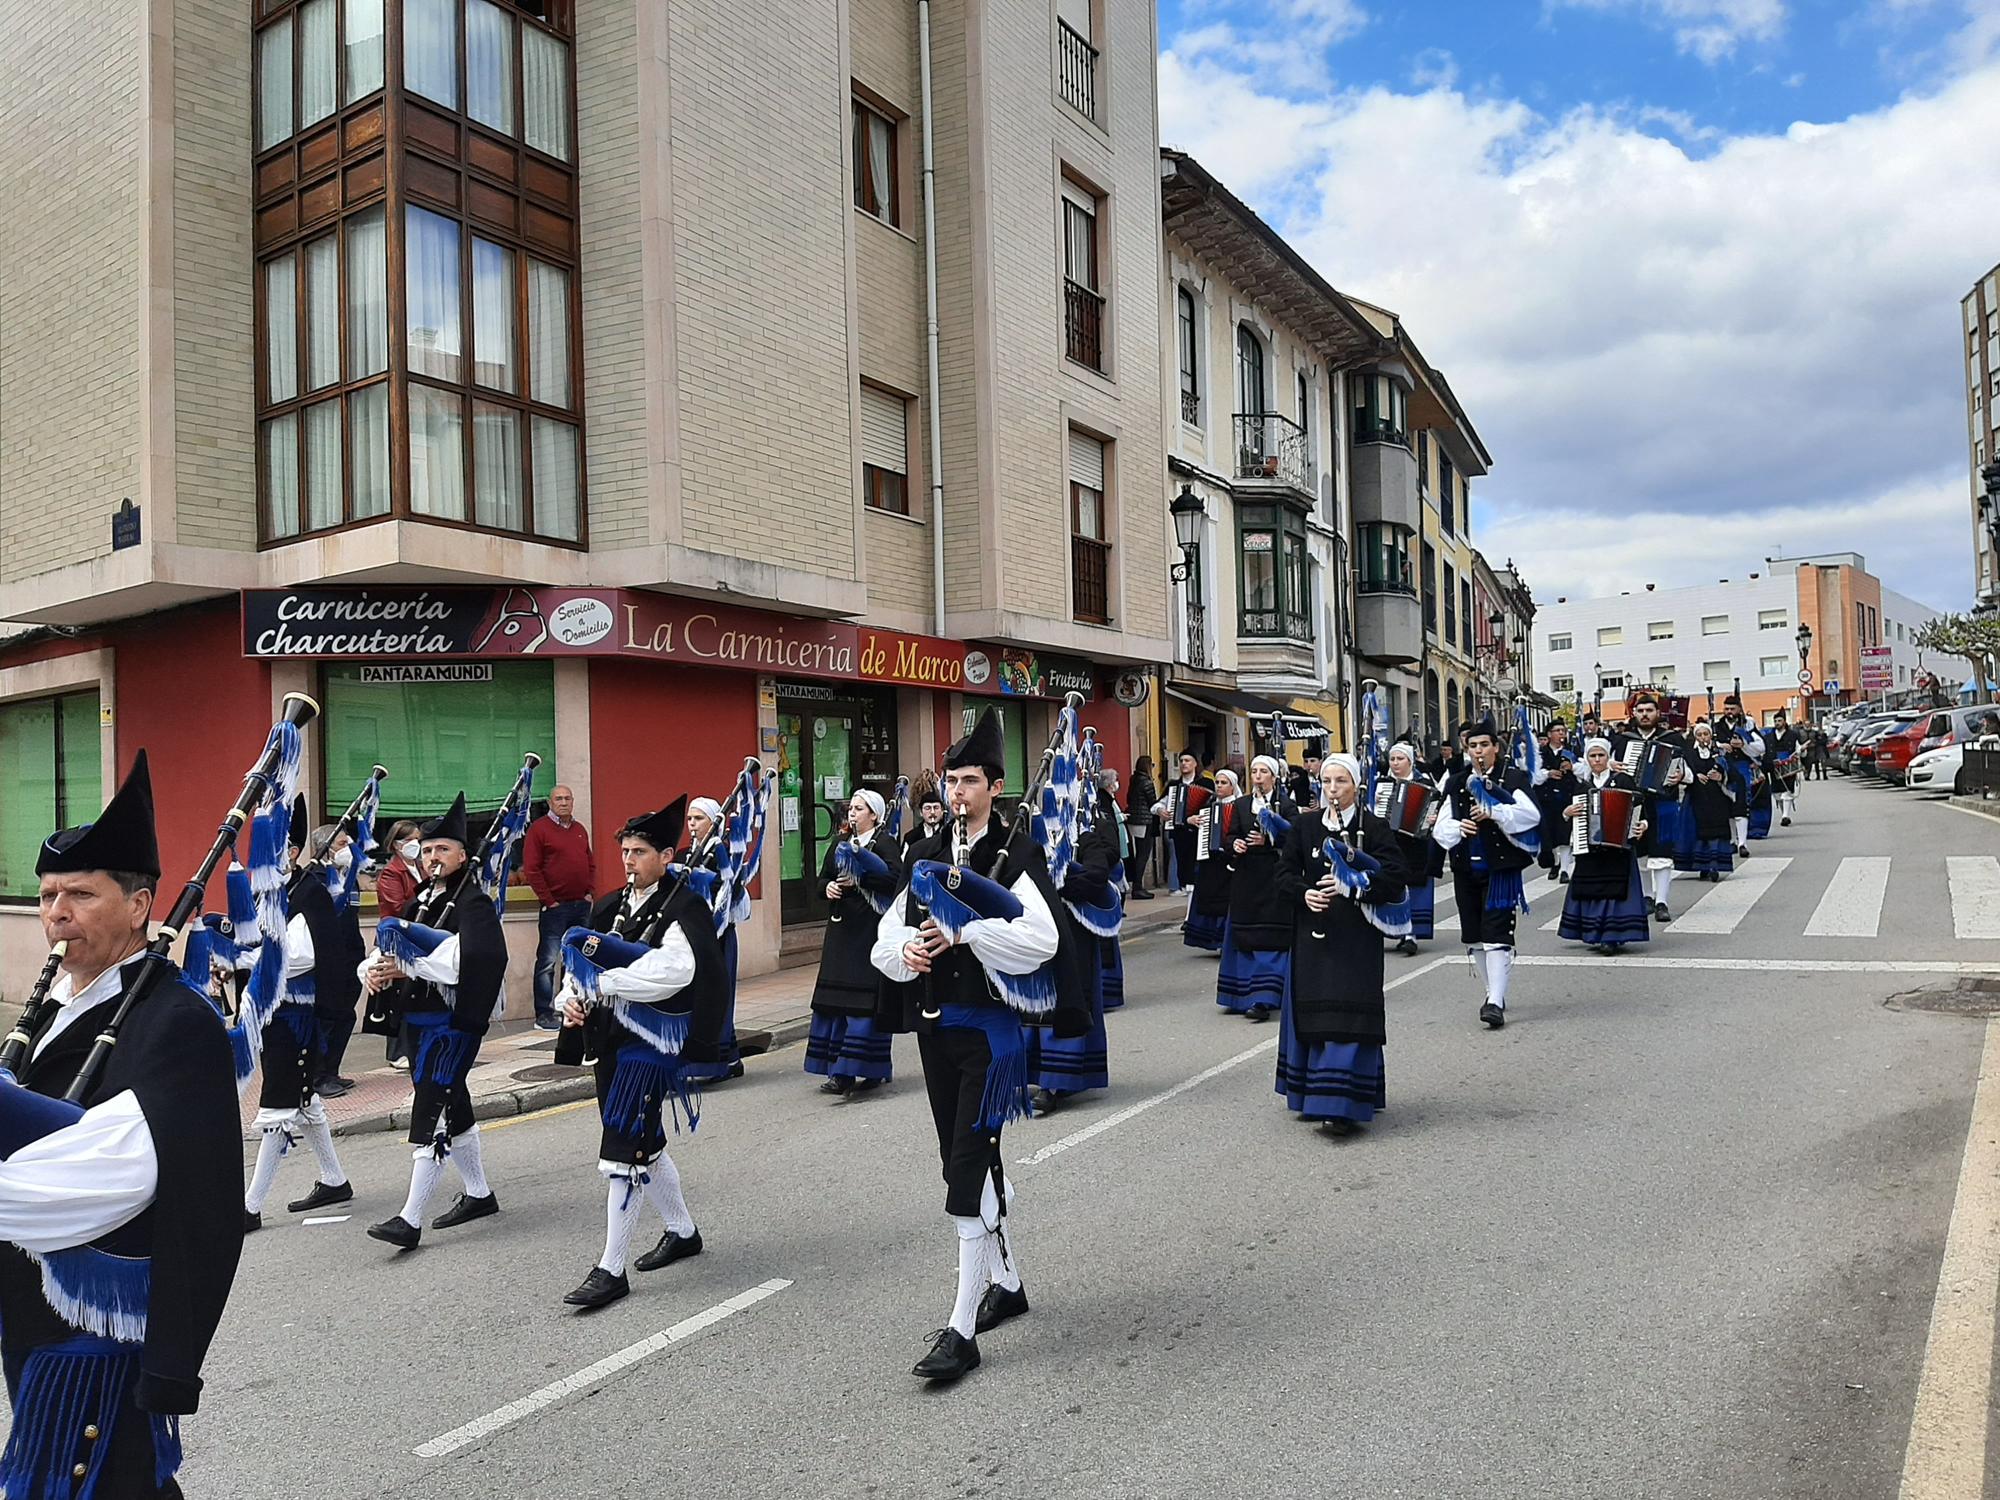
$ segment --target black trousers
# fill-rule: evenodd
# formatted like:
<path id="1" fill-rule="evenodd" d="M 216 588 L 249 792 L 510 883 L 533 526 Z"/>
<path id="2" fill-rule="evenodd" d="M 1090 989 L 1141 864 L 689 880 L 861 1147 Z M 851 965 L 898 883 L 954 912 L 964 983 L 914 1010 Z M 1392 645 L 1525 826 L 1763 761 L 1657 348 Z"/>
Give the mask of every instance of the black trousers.
<path id="1" fill-rule="evenodd" d="M 1453 880 L 1461 927 L 1461 941 L 1468 946 L 1476 944 L 1495 944 L 1514 947 L 1517 910 L 1491 911 L 1486 910 L 1489 882 L 1485 875 L 1462 870 L 1454 872 Z"/>
<path id="2" fill-rule="evenodd" d="M 978 1217 L 983 1189 L 999 1159 L 1000 1131 L 983 1131 L 978 1123 L 992 1055 L 984 1032 L 967 1028 L 939 1028 L 917 1034 L 928 1098 L 937 1132 L 946 1193 L 946 1213 L 958 1217 Z"/>
<path id="3" fill-rule="evenodd" d="M 357 1024 L 357 1007 L 351 1005 L 344 1011 L 321 1016 L 324 1045 L 324 1056 L 322 1062 L 322 1077 L 330 1077 L 338 1074 L 344 1054 Z"/>
<path id="4" fill-rule="evenodd" d="M 468 1086 L 464 1081 L 448 1087 L 435 1082 L 416 1083 L 408 1140 L 411 1145 L 430 1145 L 437 1135 L 440 1115 L 444 1118 L 444 1132 L 448 1139 L 454 1139 L 476 1124 Z"/>

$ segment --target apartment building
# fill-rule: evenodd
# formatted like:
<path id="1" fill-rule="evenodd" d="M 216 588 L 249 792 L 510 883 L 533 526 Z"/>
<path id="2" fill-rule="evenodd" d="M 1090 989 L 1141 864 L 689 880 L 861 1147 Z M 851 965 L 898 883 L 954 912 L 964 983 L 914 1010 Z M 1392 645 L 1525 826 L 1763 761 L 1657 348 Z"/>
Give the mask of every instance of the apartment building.
<path id="1" fill-rule="evenodd" d="M 539 784 L 568 783 L 604 860 L 625 817 L 684 792 L 721 796 L 748 753 L 780 768 L 780 802 L 745 970 L 817 950 L 818 872 L 850 791 L 929 764 L 984 703 L 1003 707 L 1010 788 L 1022 786 L 1061 694 L 1081 690 L 1114 764 L 1130 756 L 1135 715 L 1112 698 L 1117 678 L 1169 655 L 1162 438 L 1154 7 L 1149 0 L 972 1 L 804 0 L 783 6 L 659 0 L 141 0 L 141 17 L 99 0 L 53 9 L 0 0 L 10 150 L 0 175 L 0 619 L 18 623 L 0 651 L 0 981 L 38 961 L 27 874 L 42 830 L 95 809 L 140 745 L 152 752 L 168 872 L 192 865 L 286 690 L 320 698 L 305 774 L 316 817 L 338 811 L 376 758 L 391 766 L 385 813 L 432 814 L 462 785 L 475 806 L 495 806 L 526 749 L 546 756 Z"/>
<path id="2" fill-rule="evenodd" d="M 2000 541 L 2000 265 L 1978 280 L 1962 302 L 1972 509 L 1976 593 L 1981 605 L 1990 608 L 2000 602 L 2000 556 L 1995 553 Z"/>
<path id="3" fill-rule="evenodd" d="M 1912 687 L 1926 668 L 1947 677 L 1955 663 L 1924 659 L 1913 638 L 1938 611 L 1885 587 L 1856 552 L 1766 561 L 1763 570 L 1707 584 L 1670 588 L 1653 586 L 1596 598 L 1558 598 L 1536 615 L 1534 680 L 1538 688 L 1576 711 L 1601 701 L 1605 713 L 1622 718 L 1627 692 L 1642 685 L 1688 697 L 1694 713 L 1706 713 L 1708 692 L 1720 700 L 1739 686 L 1746 711 L 1765 723 L 1780 708 L 1790 715 L 1863 702 Z M 1811 631 L 1805 666 L 1813 676 L 1810 702 L 1800 689 L 1799 628 Z"/>
<path id="4" fill-rule="evenodd" d="M 1536 606 L 1530 589 L 1512 559 L 1496 570 L 1476 547 L 1472 552 L 1474 629 L 1475 719 L 1490 713 L 1499 723 L 1513 717 L 1517 705 L 1528 707 L 1538 727 L 1559 704 L 1534 687 L 1532 652 Z"/>

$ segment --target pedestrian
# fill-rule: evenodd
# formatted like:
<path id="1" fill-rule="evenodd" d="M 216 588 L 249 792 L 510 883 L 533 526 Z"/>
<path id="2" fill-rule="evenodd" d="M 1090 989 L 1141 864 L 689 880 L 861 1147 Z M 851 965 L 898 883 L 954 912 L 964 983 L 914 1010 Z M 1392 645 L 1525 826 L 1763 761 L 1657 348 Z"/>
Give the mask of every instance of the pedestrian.
<path id="1" fill-rule="evenodd" d="M 888 995 L 870 956 L 879 918 L 903 883 L 903 850 L 879 828 L 886 808 L 878 793 L 865 788 L 856 791 L 848 804 L 849 838 L 828 848 L 820 873 L 830 910 L 824 932 L 821 963 L 811 999 L 811 1019 L 803 1063 L 805 1072 L 823 1077 L 819 1092 L 840 1097 L 871 1092 L 893 1077 L 892 1036 L 900 1027 L 900 1000 Z"/>
<path id="2" fill-rule="evenodd" d="M 556 975 L 564 932 L 587 917 L 595 891 L 595 864 L 587 830 L 573 817 L 574 797 L 570 787 L 558 784 L 550 790 L 546 815 L 532 822 L 525 836 L 521 871 L 540 903 L 537 954 L 533 978 L 534 1024 L 540 1030 L 556 1030 L 561 1025 L 555 1007 Z"/>
<path id="3" fill-rule="evenodd" d="M 1279 842 L 1302 812 L 1279 785 L 1280 761 L 1262 754 L 1252 761 L 1253 794 L 1225 802 L 1219 825 L 1224 857 L 1231 869 L 1216 995 L 1217 1004 L 1226 1012 L 1261 1023 L 1283 1004 L 1292 938 L 1291 904 L 1276 893 Z"/>
<path id="4" fill-rule="evenodd" d="M 1610 742 L 1600 736 L 1585 743 L 1585 767 L 1571 769 L 1564 778 L 1570 798 L 1562 811 L 1573 828 L 1582 822 L 1588 839 L 1591 793 L 1612 789 L 1629 793 L 1631 812 L 1624 815 L 1625 827 L 1610 830 L 1628 842 L 1606 842 L 1590 839 L 1575 862 L 1573 878 L 1565 892 L 1559 927 L 1560 938 L 1588 943 L 1604 954 L 1617 954 L 1630 944 L 1649 942 L 1649 909 L 1634 845 L 1646 830 L 1644 803 L 1634 778 L 1612 764 Z"/>
<path id="5" fill-rule="evenodd" d="M 942 790 L 934 773 L 927 768 L 911 782 L 918 816 L 912 827 L 904 836 L 902 853 L 907 861 L 909 851 L 918 843 L 936 836 L 944 824 L 946 811 Z"/>
<path id="6" fill-rule="evenodd" d="M 1538 849 L 1540 812 L 1530 797 L 1528 774 L 1500 762 L 1500 736 L 1490 716 L 1473 727 L 1468 736 L 1469 770 L 1452 781 L 1432 836 L 1449 854 L 1463 940 L 1481 973 L 1485 998 L 1478 1019 L 1492 1030 L 1502 1029 L 1515 946 L 1516 913 L 1526 905 L 1520 872 L 1531 864 Z"/>
<path id="7" fill-rule="evenodd" d="M 1159 821 L 1153 809 L 1160 796 L 1153 776 L 1154 762 L 1150 755 L 1141 755 L 1134 764 L 1131 782 L 1125 801 L 1126 823 L 1132 850 L 1127 860 L 1127 876 L 1132 900 L 1154 900 L 1154 894 L 1147 888 L 1148 862 L 1155 846 Z"/>
<path id="8" fill-rule="evenodd" d="M 419 868 L 421 845 L 418 839 L 418 823 L 405 819 L 394 823 L 387 843 L 392 856 L 377 874 L 375 885 L 379 915 L 384 916 L 401 915 L 423 881 Z"/>

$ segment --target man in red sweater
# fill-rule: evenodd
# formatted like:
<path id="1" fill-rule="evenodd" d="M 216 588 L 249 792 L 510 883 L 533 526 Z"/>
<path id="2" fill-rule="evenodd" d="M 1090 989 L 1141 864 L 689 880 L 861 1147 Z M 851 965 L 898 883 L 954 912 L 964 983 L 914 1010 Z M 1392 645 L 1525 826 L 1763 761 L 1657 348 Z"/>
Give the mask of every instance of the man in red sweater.
<path id="1" fill-rule="evenodd" d="M 537 1029 L 557 1030 L 561 1022 L 554 1007 L 555 976 L 563 933 L 587 919 L 595 889 L 595 867 L 587 830 L 573 818 L 574 800 L 571 788 L 558 784 L 549 793 L 547 814 L 530 824 L 524 839 L 522 874 L 541 903 L 538 950 L 533 985 Z"/>

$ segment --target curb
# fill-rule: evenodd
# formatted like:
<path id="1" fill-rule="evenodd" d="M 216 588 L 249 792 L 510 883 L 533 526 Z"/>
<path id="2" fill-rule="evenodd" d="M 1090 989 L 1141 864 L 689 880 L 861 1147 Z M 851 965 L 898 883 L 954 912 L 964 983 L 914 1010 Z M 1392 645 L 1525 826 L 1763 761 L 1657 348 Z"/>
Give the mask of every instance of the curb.
<path id="1" fill-rule="evenodd" d="M 1975 796 L 1965 796 L 1953 795 L 1948 800 L 1949 805 L 1964 811 L 1994 819 L 2000 819 L 2000 801 L 1989 800 Z"/>
<path id="2" fill-rule="evenodd" d="M 479 1121 L 529 1114 L 558 1105 L 594 1097 L 594 1079 L 587 1070 L 576 1076 L 518 1085 L 475 1098 L 473 1106 L 474 1119 Z M 407 1130 L 412 1112 L 407 1103 L 398 1108 L 362 1116 L 334 1125 L 332 1134 L 341 1137 Z M 810 1013 L 769 1025 L 773 1040 L 766 1056 L 803 1041 L 810 1031 Z"/>

